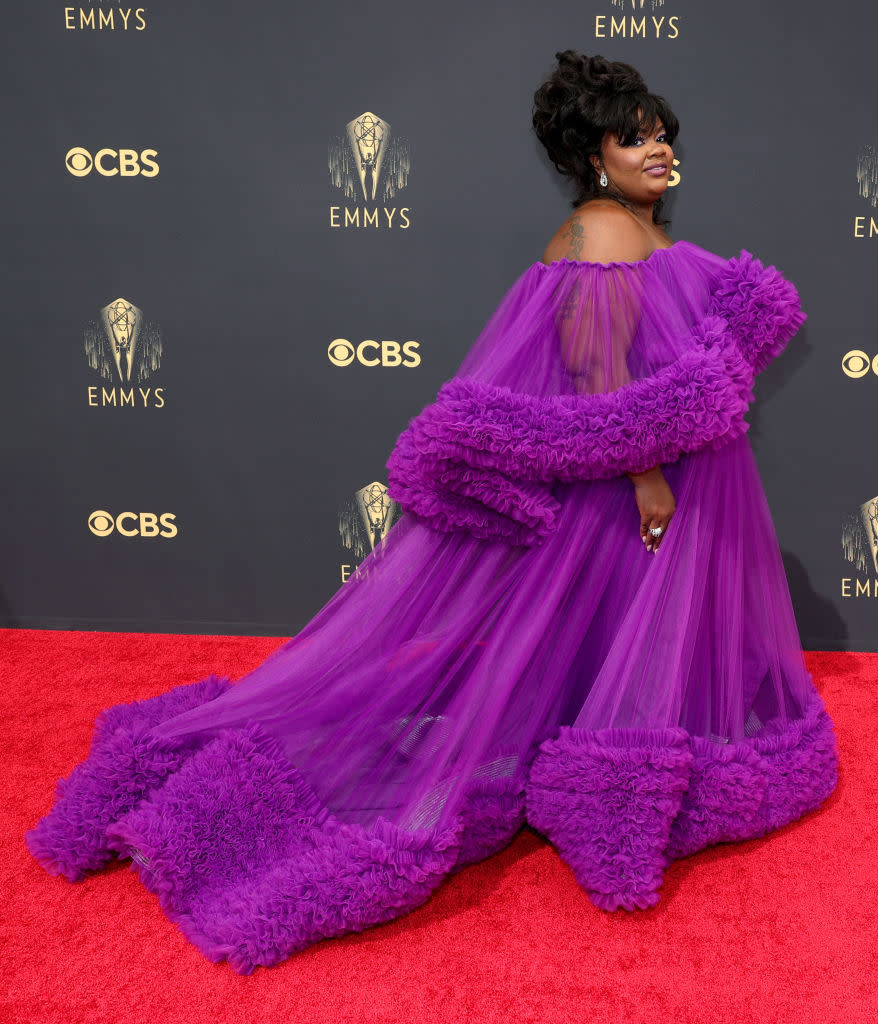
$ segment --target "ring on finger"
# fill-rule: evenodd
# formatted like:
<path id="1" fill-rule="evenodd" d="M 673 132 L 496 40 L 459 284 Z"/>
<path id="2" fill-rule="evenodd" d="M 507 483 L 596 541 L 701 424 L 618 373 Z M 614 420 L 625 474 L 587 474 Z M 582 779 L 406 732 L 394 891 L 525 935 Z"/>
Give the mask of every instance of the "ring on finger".
<path id="1" fill-rule="evenodd" d="M 653 537 L 658 538 L 662 536 L 665 529 L 661 526 L 650 527 L 649 532 Z"/>

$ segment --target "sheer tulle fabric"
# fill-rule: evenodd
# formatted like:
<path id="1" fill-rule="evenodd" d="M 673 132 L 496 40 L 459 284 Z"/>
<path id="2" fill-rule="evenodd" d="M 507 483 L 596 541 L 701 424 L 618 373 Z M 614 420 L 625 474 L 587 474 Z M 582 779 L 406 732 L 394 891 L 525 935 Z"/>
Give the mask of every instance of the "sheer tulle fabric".
<path id="1" fill-rule="evenodd" d="M 362 929 L 417 907 L 448 874 L 503 847 L 527 819 L 553 841 L 595 903 L 606 910 L 654 905 L 665 865 L 708 844 L 763 834 L 819 805 L 834 788 L 837 756 L 830 722 L 804 666 L 780 554 L 742 418 L 753 377 L 804 320 L 791 285 L 744 253 L 737 264 L 680 241 L 637 264 L 536 263 L 511 287 L 451 382 L 470 389 L 427 409 L 403 434 L 390 462 L 391 488 L 408 511 L 379 546 L 301 632 L 235 686 L 216 678 L 103 713 L 89 758 L 60 786 L 56 805 L 28 836 L 29 847 L 47 869 L 75 879 L 117 855 L 129 856 L 164 908 L 206 955 L 244 971 L 279 960 L 324 936 Z M 655 415 L 685 441 L 663 469 L 676 497 L 677 511 L 657 555 L 645 552 L 630 482 L 615 463 L 649 449 L 651 430 L 639 424 L 635 398 L 650 391 Z M 596 460 L 581 431 L 592 430 L 599 448 L 615 418 L 634 427 Z M 525 404 L 530 434 L 515 434 L 506 416 L 518 395 Z M 570 413 L 603 415 L 605 427 L 569 428 Z M 689 365 L 703 368 L 678 387 L 655 386 Z M 483 444 L 463 443 L 482 430 Z"/>

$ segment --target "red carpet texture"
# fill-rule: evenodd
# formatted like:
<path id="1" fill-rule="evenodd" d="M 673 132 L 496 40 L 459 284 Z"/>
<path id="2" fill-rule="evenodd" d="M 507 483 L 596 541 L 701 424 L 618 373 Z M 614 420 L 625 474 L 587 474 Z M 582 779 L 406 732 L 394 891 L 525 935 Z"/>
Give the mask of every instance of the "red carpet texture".
<path id="1" fill-rule="evenodd" d="M 836 726 L 841 756 L 839 788 L 822 808 L 762 839 L 713 847 L 670 866 L 658 906 L 646 911 L 605 913 L 593 907 L 553 848 L 527 826 L 505 851 L 448 879 L 421 909 L 368 932 L 320 942 L 278 966 L 243 977 L 205 960 L 167 919 L 124 861 L 76 885 L 47 875 L 28 854 L 22 836 L 50 807 L 55 782 L 87 754 L 94 715 L 108 705 L 147 697 L 215 671 L 236 678 L 259 663 L 280 639 L 0 630 L 6 795 L 2 802 L 2 976 L 0 1024 L 250 1024 L 345 1022 L 479 1022 L 698 1024 L 797 1022 L 870 1024 L 878 1019 L 878 654 L 809 653 L 807 661 Z"/>

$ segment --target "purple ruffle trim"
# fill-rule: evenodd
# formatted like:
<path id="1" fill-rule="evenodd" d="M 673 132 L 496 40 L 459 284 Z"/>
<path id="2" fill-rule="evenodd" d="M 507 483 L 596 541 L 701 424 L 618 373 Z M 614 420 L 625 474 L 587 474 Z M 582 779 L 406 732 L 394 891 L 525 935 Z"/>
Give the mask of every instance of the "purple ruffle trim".
<path id="1" fill-rule="evenodd" d="M 650 376 L 603 394 L 537 396 L 459 376 L 443 385 L 436 398 L 404 430 L 387 462 L 389 495 L 416 517 L 441 532 L 465 531 L 478 538 L 524 545 L 540 544 L 555 528 L 559 506 L 551 491 L 555 481 L 606 479 L 677 460 L 686 453 L 726 444 L 749 429 L 743 417 L 753 398 L 753 378 L 785 345 L 805 319 L 796 290 L 774 267 L 767 268 L 745 250 L 717 276 L 708 314 L 691 329 L 689 351 Z"/>
<path id="2" fill-rule="evenodd" d="M 543 398 L 465 378 L 455 378 L 443 385 L 436 399 L 403 432 L 387 463 L 389 494 L 409 511 L 439 531 L 466 530 L 476 537 L 522 544 L 537 544 L 553 530 L 559 506 L 551 491 L 553 482 L 612 478 L 626 472 L 639 472 L 710 445 L 717 447 L 741 435 L 748 427 L 743 417 L 752 399 L 752 372 L 725 334 L 723 320 L 713 317 L 700 322 L 693 334 L 694 348 L 649 378 L 638 380 L 612 392 L 581 397 L 562 395 Z"/>
<path id="3" fill-rule="evenodd" d="M 330 814 L 272 739 L 255 726 L 224 732 L 198 752 L 159 791 L 107 830 L 109 841 L 120 854 L 132 856 L 141 880 L 159 899 L 164 911 L 212 962 L 227 960 L 239 973 L 249 973 L 258 965 L 273 965 L 319 939 L 367 928 L 405 913 L 424 902 L 456 862 L 460 830 L 403 832 L 381 817 L 370 830 L 344 824 Z"/>
<path id="4" fill-rule="evenodd" d="M 444 877 L 505 847 L 524 823 L 524 774 L 476 777 L 451 828 L 402 830 L 381 816 L 370 829 L 343 823 L 326 808 L 274 739 L 255 724 L 224 731 L 200 745 L 173 746 L 150 735 L 151 726 L 221 695 L 232 683 L 214 676 L 141 702 L 115 706 L 99 716 L 89 757 L 58 785 L 54 808 L 24 838 L 31 853 L 46 870 L 75 882 L 119 855 L 133 858 L 132 866 L 168 915 L 210 961 L 227 961 L 241 974 L 278 962 L 322 938 L 365 929 L 400 916 L 424 902 Z M 518 754 L 511 748 L 495 751 L 496 761 L 518 764 Z"/>
<path id="5" fill-rule="evenodd" d="M 675 859 L 687 856 L 712 844 L 756 838 L 797 819 L 822 804 L 837 786 L 838 755 L 833 725 L 818 694 L 802 716 L 781 731 L 767 732 L 742 742 L 720 745 L 679 728 L 585 730 L 562 726 L 558 737 L 542 743 L 534 761 L 526 789 L 527 821 L 551 840 L 595 905 L 605 910 L 647 908 L 657 904 L 665 868 Z"/>
<path id="6" fill-rule="evenodd" d="M 76 766 L 68 777 L 57 782 L 54 807 L 25 837 L 26 846 L 48 872 L 75 881 L 107 864 L 115 855 L 105 835 L 108 826 L 132 808 L 180 767 L 192 751 L 184 749 L 171 750 L 157 743 L 148 734 L 153 725 L 217 698 L 232 685 L 230 679 L 211 676 L 199 682 L 180 686 L 154 698 L 114 706 L 98 715 L 88 758 Z"/>
<path id="7" fill-rule="evenodd" d="M 420 428 L 441 430 L 440 419 L 448 413 L 447 432 L 450 438 L 455 432 L 453 414 L 443 404 L 459 384 L 467 385 L 457 379 L 444 386 L 437 401 L 420 415 L 400 437 L 387 463 L 389 495 L 408 511 L 437 530 L 448 532 L 463 530 L 480 539 L 526 545 L 538 543 L 554 530 L 560 505 L 548 484 L 512 478 L 499 471 L 472 465 L 463 460 L 429 453 L 430 442 L 423 439 Z M 459 428 L 465 435 L 467 427 L 462 421 Z"/>
<path id="8" fill-rule="evenodd" d="M 142 882 L 157 896 L 164 911 L 210 961 L 227 961 L 239 973 L 250 974 L 256 966 L 271 966 L 319 940 L 366 929 L 401 916 L 425 902 L 446 876 L 505 847 L 524 822 L 523 780 L 486 779 L 473 788 L 455 825 L 444 830 L 402 830 L 382 816 L 369 829 L 341 822 L 321 802 L 272 737 L 253 725 L 221 734 L 191 758 L 163 788 L 107 830 L 108 842 L 123 856 L 130 856 Z"/>
<path id="9" fill-rule="evenodd" d="M 496 755 L 517 765 L 508 775 L 477 778 L 451 828 L 404 830 L 380 816 L 370 829 L 340 821 L 323 804 L 274 739 L 255 724 L 223 732 L 198 749 L 164 750 L 146 736 L 149 726 L 169 714 L 215 696 L 228 681 L 210 679 L 146 701 L 112 709 L 113 725 L 96 737 L 89 759 L 75 770 L 50 813 L 27 835 L 27 845 L 44 868 L 73 880 L 102 865 L 115 853 L 133 858 L 133 868 L 185 934 L 213 963 L 225 960 L 240 973 L 276 963 L 320 939 L 365 929 L 405 914 L 427 900 L 443 878 L 504 848 L 526 821 L 549 837 L 595 904 L 603 910 L 644 908 L 657 903 L 664 869 L 670 862 L 714 843 L 754 838 L 796 819 L 820 805 L 836 787 L 838 759 L 831 722 L 818 695 L 803 716 L 783 729 L 725 746 L 673 729 L 609 729 L 591 732 L 566 726 L 534 750 L 529 764 L 509 749 Z M 122 756 L 110 755 L 123 735 Z"/>
<path id="10" fill-rule="evenodd" d="M 764 267 L 760 260 L 743 249 L 740 257 L 729 260 L 713 287 L 708 313 L 725 319 L 739 351 L 758 374 L 780 353 L 806 320 L 806 315 L 801 309 L 800 298 L 794 285 L 782 276 L 774 266 Z"/>

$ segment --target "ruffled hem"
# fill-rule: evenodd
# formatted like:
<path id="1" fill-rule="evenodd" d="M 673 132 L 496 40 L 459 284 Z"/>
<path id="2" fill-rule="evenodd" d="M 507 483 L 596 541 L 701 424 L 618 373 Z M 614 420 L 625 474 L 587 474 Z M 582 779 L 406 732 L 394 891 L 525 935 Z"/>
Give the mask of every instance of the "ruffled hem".
<path id="1" fill-rule="evenodd" d="M 31 853 L 46 870 L 75 882 L 119 855 L 132 858 L 132 868 L 191 942 L 212 962 L 227 961 L 239 974 L 274 964 L 321 939 L 362 930 L 397 917 L 424 903 L 443 878 L 504 848 L 524 823 L 524 782 L 516 749 L 498 749 L 485 767 L 488 774 L 474 779 L 453 826 L 445 829 L 401 829 L 382 816 L 368 829 L 340 821 L 322 802 L 273 737 L 256 724 L 224 731 L 199 746 L 158 740 L 150 733 L 153 725 L 218 696 L 233 684 L 213 677 L 145 701 L 116 706 L 99 717 L 89 758 L 58 786 L 54 808 L 24 838 Z"/>
<path id="2" fill-rule="evenodd" d="M 73 882 L 106 865 L 115 855 L 106 840 L 105 830 L 175 772 L 192 752 L 185 745 L 173 750 L 154 742 L 149 735 L 151 728 L 160 722 L 215 699 L 234 684 L 227 678 L 210 676 L 196 683 L 181 685 L 153 698 L 114 706 L 97 715 L 89 757 L 76 766 L 68 777 L 57 782 L 53 809 L 25 836 L 26 846 L 48 872 Z"/>
<path id="3" fill-rule="evenodd" d="M 271 966 L 319 940 L 369 928 L 404 915 L 425 902 L 445 877 L 504 848 L 524 822 L 523 782 L 510 777 L 481 780 L 471 791 L 453 826 L 442 831 L 401 829 L 382 816 L 369 828 L 344 823 L 329 812 L 274 739 L 254 725 L 224 732 L 191 758 L 159 791 L 107 830 L 107 843 L 121 855 L 132 857 L 132 868 L 191 942 L 212 962 L 228 961 L 233 970 L 248 975 L 258 966 Z"/>
<path id="4" fill-rule="evenodd" d="M 585 730 L 565 726 L 531 752 L 529 763 L 512 749 L 496 751 L 483 777 L 476 778 L 451 828 L 402 829 L 381 816 L 370 828 L 344 823 L 331 813 L 273 738 L 255 724 L 224 731 L 198 749 L 168 750 L 144 729 L 171 707 L 190 706 L 229 685 L 213 678 L 146 701 L 113 709 L 113 728 L 96 735 L 91 757 L 75 770 L 53 810 L 27 837 L 27 845 L 44 868 L 73 880 L 102 865 L 114 854 L 132 858 L 132 867 L 166 913 L 211 962 L 227 961 L 239 974 L 274 964 L 321 939 L 363 930 L 401 916 L 425 902 L 445 877 L 504 848 L 526 821 L 550 839 L 596 906 L 605 910 L 645 908 L 657 903 L 664 869 L 670 862 L 714 843 L 754 838 L 794 820 L 822 803 L 837 784 L 837 756 L 831 722 L 818 696 L 805 715 L 782 731 L 723 746 L 674 728 Z M 128 752 L 127 758 L 106 756 L 117 745 Z"/>
<path id="5" fill-rule="evenodd" d="M 223 733 L 198 752 L 161 790 L 107 830 L 108 843 L 123 856 L 130 856 L 142 882 L 157 896 L 164 911 L 210 961 L 227 960 L 238 973 L 249 973 L 258 965 L 271 966 L 320 939 L 362 930 L 406 913 L 425 901 L 454 865 L 460 849 L 460 825 L 437 834 L 429 830 L 402 831 L 381 816 L 370 829 L 342 823 L 324 807 L 273 738 L 254 726 Z"/>
<path id="6" fill-rule="evenodd" d="M 555 845 L 594 904 L 604 911 L 645 909 L 657 903 L 665 869 L 670 863 L 713 844 L 756 838 L 793 821 L 821 805 L 837 786 L 838 754 L 833 725 L 818 694 L 801 717 L 777 732 L 768 732 L 744 741 L 722 745 L 677 728 L 588 730 L 562 726 L 557 737 L 542 743 L 532 766 L 526 790 L 527 821 Z"/>

